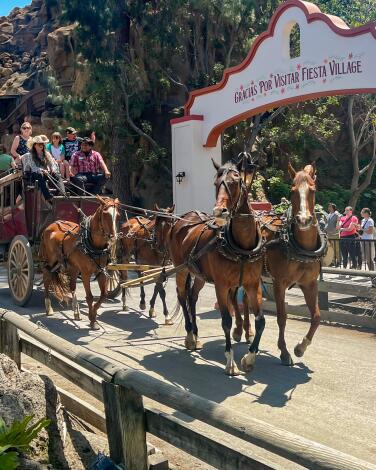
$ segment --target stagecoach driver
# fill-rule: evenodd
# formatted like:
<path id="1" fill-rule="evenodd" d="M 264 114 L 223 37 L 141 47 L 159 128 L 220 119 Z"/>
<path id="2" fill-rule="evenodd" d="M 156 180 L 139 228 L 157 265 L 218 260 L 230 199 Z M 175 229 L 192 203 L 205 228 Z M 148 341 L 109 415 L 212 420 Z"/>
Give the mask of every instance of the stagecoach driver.
<path id="1" fill-rule="evenodd" d="M 49 140 L 46 135 L 39 135 L 32 138 L 31 142 L 28 144 L 31 148 L 29 153 L 24 154 L 21 158 L 23 173 L 30 173 L 32 182 L 38 181 L 40 189 L 46 201 L 47 208 L 52 208 L 51 199 L 54 197 L 49 188 L 58 189 L 61 194 L 65 193 L 64 185 L 60 174 L 58 165 L 55 160 L 45 147 Z"/>
<path id="2" fill-rule="evenodd" d="M 85 184 L 88 183 L 94 184 L 90 192 L 94 194 L 100 194 L 102 188 L 105 183 L 106 179 L 110 178 L 111 174 L 108 169 L 100 153 L 93 150 L 94 142 L 91 138 L 84 138 L 81 143 L 81 149 L 73 154 L 70 161 L 71 169 L 74 175 L 72 179 L 73 184 L 79 187 L 83 194 L 85 190 Z"/>

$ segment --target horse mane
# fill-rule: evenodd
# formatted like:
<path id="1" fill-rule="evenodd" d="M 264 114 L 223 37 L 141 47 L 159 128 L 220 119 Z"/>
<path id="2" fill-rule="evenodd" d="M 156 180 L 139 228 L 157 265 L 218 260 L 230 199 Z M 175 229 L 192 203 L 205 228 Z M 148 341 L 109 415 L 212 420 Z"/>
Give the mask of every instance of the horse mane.
<path id="1" fill-rule="evenodd" d="M 316 186 L 315 179 L 308 173 L 307 168 L 311 165 L 307 165 L 303 170 L 297 172 L 294 179 L 293 184 L 293 186 L 298 186 L 305 182 L 310 186 Z"/>

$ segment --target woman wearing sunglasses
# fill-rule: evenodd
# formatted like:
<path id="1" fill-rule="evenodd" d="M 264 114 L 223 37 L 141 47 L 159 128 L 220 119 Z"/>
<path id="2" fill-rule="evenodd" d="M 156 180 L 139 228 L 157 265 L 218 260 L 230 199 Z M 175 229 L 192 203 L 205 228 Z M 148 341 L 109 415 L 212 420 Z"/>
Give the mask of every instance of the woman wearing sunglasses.
<path id="1" fill-rule="evenodd" d="M 19 164 L 21 156 L 29 152 L 28 142 L 30 141 L 32 133 L 32 127 L 29 122 L 25 122 L 21 125 L 20 134 L 15 137 L 11 149 L 11 154 L 16 164 Z"/>
<path id="2" fill-rule="evenodd" d="M 29 152 L 22 156 L 22 166 L 25 173 L 30 173 L 32 182 L 38 181 L 40 189 L 45 199 L 48 208 L 52 207 L 51 201 L 53 197 L 47 183 L 58 189 L 61 195 L 65 193 L 64 185 L 60 174 L 58 165 L 52 156 L 46 149 L 46 145 L 49 141 L 45 135 L 34 136 L 30 144 L 31 149 Z"/>

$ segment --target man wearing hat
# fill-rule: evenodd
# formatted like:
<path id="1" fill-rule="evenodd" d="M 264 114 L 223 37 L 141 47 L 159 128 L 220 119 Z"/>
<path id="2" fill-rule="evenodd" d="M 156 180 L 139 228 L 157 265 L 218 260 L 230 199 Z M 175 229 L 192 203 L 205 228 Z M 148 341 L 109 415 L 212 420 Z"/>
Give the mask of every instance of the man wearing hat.
<path id="1" fill-rule="evenodd" d="M 21 157 L 23 172 L 26 173 L 30 173 L 32 182 L 38 181 L 40 189 L 46 201 L 46 205 L 50 208 L 52 207 L 50 202 L 53 197 L 47 184 L 49 181 L 53 187 L 57 187 L 60 191 L 61 194 L 65 194 L 64 185 L 61 178 L 58 165 L 50 153 L 46 151 L 46 145 L 50 140 L 44 135 L 39 135 L 32 138 L 30 144 L 30 151 Z"/>
<path id="2" fill-rule="evenodd" d="M 71 170 L 75 176 L 72 179 L 74 184 L 76 185 L 84 192 L 86 183 L 90 183 L 94 185 L 89 192 L 94 194 L 99 194 L 105 182 L 111 175 L 100 153 L 93 150 L 94 144 L 93 140 L 89 138 L 83 138 L 81 145 L 81 149 L 73 154 L 70 162 Z"/>
<path id="3" fill-rule="evenodd" d="M 66 130 L 66 136 L 67 137 L 62 140 L 62 145 L 64 146 L 65 154 L 65 160 L 69 162 L 71 158 L 71 157 L 76 151 L 80 150 L 80 148 L 82 140 L 80 137 L 77 137 L 77 131 L 72 127 L 68 127 Z"/>

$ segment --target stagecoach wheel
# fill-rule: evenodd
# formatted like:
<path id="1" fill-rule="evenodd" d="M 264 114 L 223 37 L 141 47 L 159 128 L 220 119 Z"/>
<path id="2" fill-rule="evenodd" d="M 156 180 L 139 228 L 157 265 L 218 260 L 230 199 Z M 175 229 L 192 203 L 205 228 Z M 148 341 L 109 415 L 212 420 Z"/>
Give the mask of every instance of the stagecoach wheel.
<path id="1" fill-rule="evenodd" d="M 8 259 L 8 282 L 12 298 L 15 303 L 20 306 L 26 305 L 32 295 L 34 276 L 34 266 L 32 252 L 30 244 L 26 237 L 18 234 L 12 241 L 10 245 Z"/>
<path id="2" fill-rule="evenodd" d="M 107 280 L 108 284 L 107 285 L 107 297 L 111 299 L 114 299 L 120 294 L 121 290 L 120 279 L 120 275 L 119 271 L 112 271 L 112 270 L 108 272 L 109 276 Z"/>

